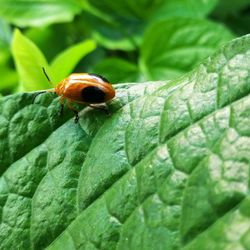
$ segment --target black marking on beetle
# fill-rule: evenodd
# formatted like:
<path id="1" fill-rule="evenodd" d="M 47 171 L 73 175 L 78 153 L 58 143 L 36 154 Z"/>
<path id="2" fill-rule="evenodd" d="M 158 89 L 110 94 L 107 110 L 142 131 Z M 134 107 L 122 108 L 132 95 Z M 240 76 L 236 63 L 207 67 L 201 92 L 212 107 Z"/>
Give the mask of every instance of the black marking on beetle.
<path id="1" fill-rule="evenodd" d="M 110 83 L 108 79 L 98 74 L 90 73 L 89 74 L 89 75 L 97 77 L 104 81 L 104 82 L 109 83 Z"/>
<path id="2" fill-rule="evenodd" d="M 89 103 L 101 103 L 105 102 L 105 92 L 104 92 L 99 88 L 95 86 L 90 86 L 88 87 L 84 87 L 86 88 L 82 89 L 81 94 L 83 101 Z"/>

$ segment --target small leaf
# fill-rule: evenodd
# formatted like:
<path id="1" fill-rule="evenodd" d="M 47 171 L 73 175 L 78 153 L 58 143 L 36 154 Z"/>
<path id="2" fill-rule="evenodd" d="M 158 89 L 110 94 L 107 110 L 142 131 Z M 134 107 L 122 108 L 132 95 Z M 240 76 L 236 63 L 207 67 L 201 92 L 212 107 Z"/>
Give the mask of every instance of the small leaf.
<path id="1" fill-rule="evenodd" d="M 168 19 L 154 24 L 148 29 L 144 37 L 141 50 L 140 67 L 147 79 L 151 80 L 168 79 L 172 79 L 180 75 L 193 69 L 195 65 L 215 51 L 218 46 L 229 40 L 234 36 L 223 26 L 205 20 L 197 19 L 175 18 L 173 19 Z"/>
<path id="2" fill-rule="evenodd" d="M 14 33 L 12 45 L 12 52 L 15 62 L 20 79 L 20 86 L 22 91 L 31 91 L 51 88 L 50 84 L 45 77 L 42 72 L 42 66 L 48 70 L 49 66 L 43 54 L 39 49 L 33 42 L 23 35 L 22 35 L 20 31 L 16 29 Z"/>
<path id="3" fill-rule="evenodd" d="M 19 91 L 31 91 L 44 89 L 48 89 L 52 87 L 50 83 L 47 80 L 42 71 L 42 67 L 44 67 L 49 76 L 55 84 L 67 76 L 72 70 L 82 57 L 94 50 L 96 46 L 92 40 L 88 40 L 75 45 L 64 51 L 56 57 L 50 67 L 48 64 L 46 59 L 43 54 L 40 50 L 33 42 L 23 35 L 21 33 L 18 29 L 14 33 L 12 48 L 13 57 L 14 57 L 20 79 L 20 86 Z"/>
<path id="4" fill-rule="evenodd" d="M 66 50 L 65 50 L 54 59 L 51 64 L 51 72 L 53 72 L 53 78 L 54 82 L 58 82 L 65 78 L 74 68 L 79 61 L 85 56 L 91 52 L 96 48 L 96 43 L 92 40 L 87 40 L 78 44 L 74 45 Z"/>
<path id="5" fill-rule="evenodd" d="M 80 12 L 80 4 L 75 0 L 66 0 L 68 1 L 60 0 L 30 0 L 26 1 L 14 0 L 0 0 L 0 6 L 1 4 L 0 12 L 0 16 L 12 23 L 16 25 L 21 27 L 30 26 L 41 26 L 48 25 L 54 23 L 70 21 L 73 19 L 74 15 Z"/>

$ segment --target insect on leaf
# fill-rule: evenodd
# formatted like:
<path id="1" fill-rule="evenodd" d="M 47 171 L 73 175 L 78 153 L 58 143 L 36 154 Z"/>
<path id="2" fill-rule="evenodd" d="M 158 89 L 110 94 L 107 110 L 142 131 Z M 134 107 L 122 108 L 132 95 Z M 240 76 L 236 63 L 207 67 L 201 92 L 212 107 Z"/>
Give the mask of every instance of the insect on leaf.
<path id="1" fill-rule="evenodd" d="M 250 35 L 233 40 L 225 45 L 212 56 L 195 67 L 193 71 L 173 81 L 152 82 L 137 84 L 116 84 L 117 96 L 109 105 L 112 114 L 109 118 L 99 110 L 92 110 L 88 107 L 81 110 L 79 124 L 74 124 L 71 113 L 65 109 L 65 116 L 59 117 L 57 113 L 59 105 L 48 93 L 40 96 L 32 103 L 33 93 L 24 93 L 0 98 L 0 122 L 1 126 L 0 163 L 2 176 L 0 180 L 0 210 L 1 214 L 0 235 L 0 249 L 7 249 L 120 249 L 177 249 L 181 250 L 206 249 L 248 249 L 250 240 L 249 228 L 250 218 L 249 185 L 250 147 Z"/>

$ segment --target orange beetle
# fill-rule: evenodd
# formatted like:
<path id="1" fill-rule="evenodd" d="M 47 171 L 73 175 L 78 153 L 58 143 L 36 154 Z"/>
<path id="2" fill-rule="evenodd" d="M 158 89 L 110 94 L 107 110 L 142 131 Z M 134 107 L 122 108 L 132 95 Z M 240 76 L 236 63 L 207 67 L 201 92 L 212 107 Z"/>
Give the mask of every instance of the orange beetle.
<path id="1" fill-rule="evenodd" d="M 82 73 L 73 73 L 68 77 L 61 81 L 55 88 L 50 90 L 40 91 L 36 94 L 34 98 L 38 95 L 47 92 L 52 92 L 57 94 L 60 98 L 61 107 L 60 114 L 62 114 L 64 107 L 64 102 L 66 98 L 68 106 L 75 114 L 75 123 L 77 123 L 79 119 L 78 112 L 72 105 L 73 102 L 85 104 L 93 108 L 104 109 L 107 113 L 108 111 L 105 107 L 95 106 L 92 104 L 100 104 L 105 103 L 109 101 L 115 97 L 115 91 L 114 89 L 107 79 L 101 76 L 96 74 Z M 45 75 L 49 82 L 51 82 L 44 68 L 42 68 Z"/>

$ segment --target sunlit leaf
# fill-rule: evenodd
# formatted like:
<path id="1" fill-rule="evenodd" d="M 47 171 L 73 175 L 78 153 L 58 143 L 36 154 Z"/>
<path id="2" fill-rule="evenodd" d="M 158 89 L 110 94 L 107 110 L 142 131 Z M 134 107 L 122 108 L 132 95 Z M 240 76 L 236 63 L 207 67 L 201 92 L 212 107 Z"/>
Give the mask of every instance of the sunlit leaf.
<path id="1" fill-rule="evenodd" d="M 48 82 L 42 72 L 42 67 L 46 68 L 47 71 L 49 67 L 46 59 L 43 54 L 37 46 L 30 40 L 22 34 L 19 30 L 15 30 L 13 38 L 12 47 L 12 52 L 15 62 L 16 67 L 19 75 L 20 81 L 20 87 L 22 91 L 31 91 L 43 89 L 47 89 L 53 87 Z"/>

